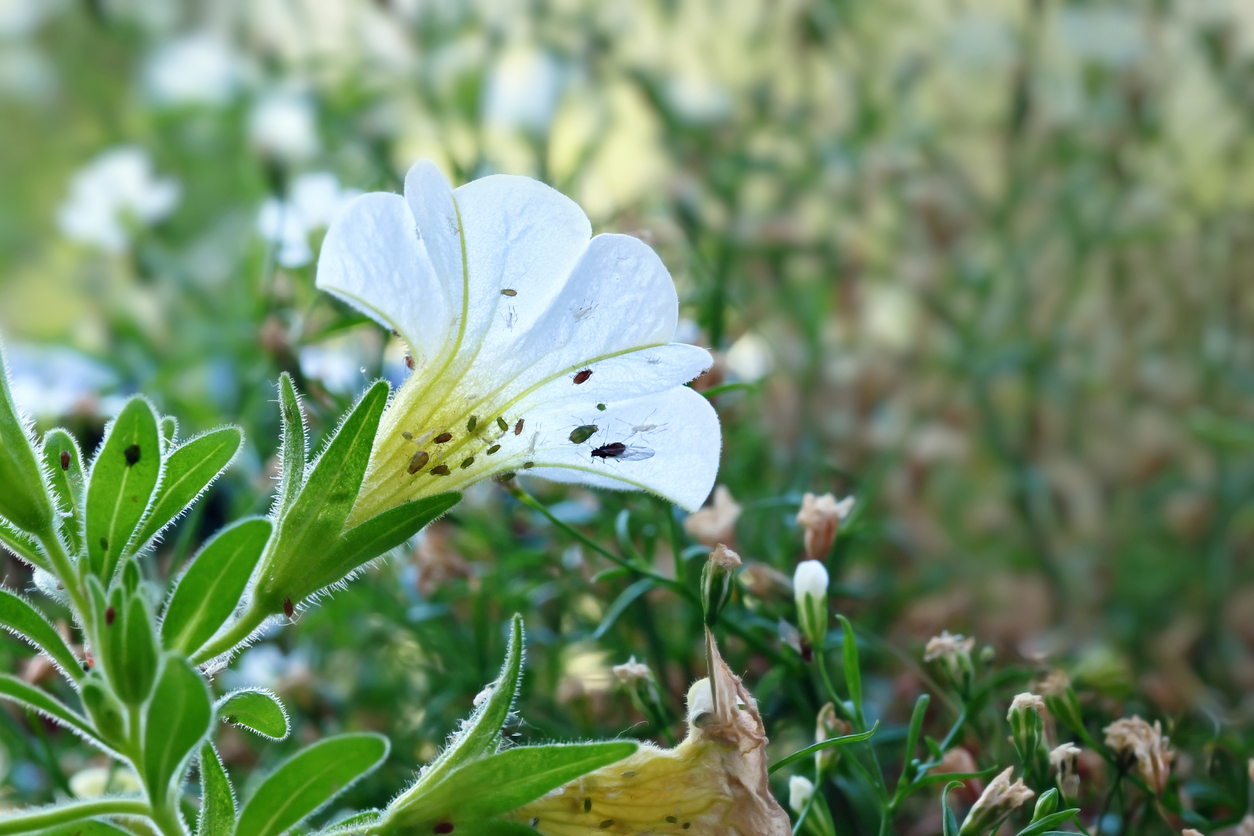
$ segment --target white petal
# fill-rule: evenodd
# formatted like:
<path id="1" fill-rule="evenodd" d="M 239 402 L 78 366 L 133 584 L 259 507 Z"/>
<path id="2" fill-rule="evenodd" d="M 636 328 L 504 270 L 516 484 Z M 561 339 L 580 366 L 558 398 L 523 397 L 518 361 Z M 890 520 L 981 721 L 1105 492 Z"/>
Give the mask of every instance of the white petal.
<path id="1" fill-rule="evenodd" d="M 405 200 L 410 210 L 417 237 L 425 248 L 437 282 L 450 302 L 449 317 L 460 321 L 465 302 L 460 233 L 461 226 L 450 184 L 434 163 L 425 159 L 415 164 L 405 178 Z"/>
<path id="2" fill-rule="evenodd" d="M 560 481 L 620 489 L 642 489 L 652 491 L 687 509 L 696 511 L 708 497 L 716 478 L 721 446 L 721 434 L 717 415 L 704 396 L 687 387 L 677 387 L 668 391 L 609 406 L 603 413 L 594 407 L 570 414 L 555 411 L 535 416 L 536 424 L 552 424 L 555 432 L 546 432 L 531 458 L 536 467 L 520 472 Z M 651 457 L 634 461 L 591 457 L 592 449 L 614 442 L 621 442 L 637 452 L 652 451 Z M 599 430 L 584 443 L 574 444 L 567 437 L 571 429 L 582 424 L 595 424 Z M 652 427 L 638 432 L 636 427 Z"/>
<path id="3" fill-rule="evenodd" d="M 319 288 L 332 292 L 386 326 L 398 331 L 413 350 L 417 368 L 434 361 L 445 345 L 453 316 L 445 285 L 438 280 L 427 251 L 419 241 L 406 199 L 394 194 L 372 193 L 361 196 L 349 204 L 330 228 L 322 245 L 316 283 Z"/>

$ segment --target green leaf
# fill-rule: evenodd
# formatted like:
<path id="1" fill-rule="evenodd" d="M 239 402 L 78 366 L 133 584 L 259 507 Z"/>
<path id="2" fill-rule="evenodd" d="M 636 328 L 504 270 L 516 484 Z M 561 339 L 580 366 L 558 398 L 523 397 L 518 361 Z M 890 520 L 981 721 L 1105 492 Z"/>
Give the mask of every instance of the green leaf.
<path id="1" fill-rule="evenodd" d="M 0 625 L 44 651 L 68 677 L 76 681 L 84 676 L 81 663 L 52 625 L 24 598 L 0 587 Z"/>
<path id="2" fill-rule="evenodd" d="M 959 826 L 955 816 L 948 804 L 947 799 L 948 793 L 955 788 L 963 786 L 960 781 L 951 781 L 945 788 L 942 793 L 941 800 L 941 804 L 943 812 L 943 829 L 942 836 L 958 836 L 959 830 Z"/>
<path id="3" fill-rule="evenodd" d="M 930 694 L 920 694 L 913 709 L 906 739 L 906 746 L 903 759 L 903 768 L 899 784 L 906 787 L 918 776 L 911 773 L 911 766 L 918 743 L 922 727 L 930 701 Z"/>
<path id="4" fill-rule="evenodd" d="M 513 748 L 468 763 L 448 774 L 442 781 L 402 808 L 395 805 L 382 831 L 402 828 L 429 833 L 431 827 L 442 822 L 460 823 L 492 818 L 514 810 L 567 783 L 595 770 L 619 761 L 635 753 L 639 745 L 630 740 L 597 743 L 544 745 Z"/>
<path id="5" fill-rule="evenodd" d="M 156 413 L 145 399 L 138 397 L 131 399 L 107 430 L 104 442 L 92 466 L 87 492 L 86 513 L 86 544 L 90 571 L 108 584 L 119 561 L 149 505 L 161 474 L 161 444 L 158 433 Z"/>
<path id="6" fill-rule="evenodd" d="M 432 521 L 443 515 L 461 500 L 462 496 L 459 492 L 448 492 L 412 501 L 386 511 L 347 531 L 326 561 L 331 571 L 323 577 L 311 580 L 311 584 L 318 584 L 320 588 L 334 583 L 358 567 L 402 544 Z"/>
<path id="7" fill-rule="evenodd" d="M 372 734 L 347 734 L 326 739 L 306 748 L 287 760 L 263 782 L 251 799 L 244 806 L 235 829 L 235 836 L 278 836 L 321 808 L 354 782 L 380 765 L 387 755 L 390 746 L 385 738 Z"/>
<path id="8" fill-rule="evenodd" d="M 246 728 L 262 736 L 276 741 L 286 738 L 290 729 L 287 713 L 276 695 L 265 689 L 251 688 L 233 691 L 219 700 L 216 706 L 218 717 L 228 723 Z"/>
<path id="9" fill-rule="evenodd" d="M 144 731 L 143 774 L 145 786 L 153 803 L 163 803 L 179 788 L 191 757 L 211 728 L 213 710 L 209 689 L 201 674 L 183 658 L 172 653 L 165 656 L 162 672 L 148 707 Z"/>
<path id="10" fill-rule="evenodd" d="M 178 583 L 166 609 L 161 628 L 162 641 L 165 648 L 178 650 L 189 656 L 205 644 L 226 623 L 238 604 L 272 534 L 273 523 L 267 518 L 254 518 L 244 520 L 221 530 L 202 548 Z"/>
<path id="11" fill-rule="evenodd" d="M 110 751 L 96 735 L 84 718 L 47 693 L 32 686 L 9 674 L 0 674 L 0 699 L 5 699 L 23 705 L 76 732 L 86 740 L 102 749 Z"/>
<path id="12" fill-rule="evenodd" d="M 182 443 L 166 456 L 166 466 L 157 495 L 131 550 L 137 552 L 150 542 L 157 534 L 186 509 L 217 479 L 234 458 L 243 440 L 243 432 L 237 427 L 229 426 L 213 430 Z"/>
<path id="13" fill-rule="evenodd" d="M 837 747 L 870 739 L 878 729 L 878 720 L 872 728 L 864 732 L 831 738 L 816 743 L 795 752 L 782 758 L 768 768 L 768 774 L 773 773 L 784 766 L 822 750 L 831 747 Z"/>
<path id="14" fill-rule="evenodd" d="M 207 743 L 202 746 L 200 755 L 201 805 L 195 836 L 230 836 L 236 817 L 235 797 L 231 783 L 212 744 Z"/>
<path id="15" fill-rule="evenodd" d="M 26 563 L 54 574 L 52 566 L 46 557 L 40 550 L 34 538 L 13 526 L 6 520 L 0 518 L 0 544 L 15 556 Z"/>
<path id="16" fill-rule="evenodd" d="M 60 528 L 72 554 L 80 553 L 82 545 L 83 500 L 86 486 L 80 450 L 74 438 L 65 429 L 55 428 L 44 434 L 41 455 L 52 493 L 62 517 Z"/>
<path id="17" fill-rule="evenodd" d="M 171 444 L 176 441 L 178 429 L 178 420 L 173 416 L 166 415 L 161 417 L 160 422 L 160 430 L 161 436 L 164 442 Z"/>
<path id="18" fill-rule="evenodd" d="M 280 375 L 278 386 L 282 431 L 282 441 L 278 456 L 280 472 L 273 511 L 276 519 L 284 518 L 303 487 L 307 460 L 307 435 L 303 408 L 289 374 L 285 372 Z"/>
<path id="19" fill-rule="evenodd" d="M 1017 836 L 1040 836 L 1048 832 L 1052 832 L 1055 827 L 1071 819 L 1079 812 L 1079 808 L 1069 808 L 1043 817 L 1033 822 L 1018 833 Z"/>
<path id="20" fill-rule="evenodd" d="M 121 699 L 131 705 L 139 705 L 148 697 L 156 680 L 159 655 L 153 631 L 152 620 L 145 600 L 141 594 L 127 595 L 123 587 L 115 587 L 109 595 L 109 601 L 103 619 L 98 620 L 100 643 L 100 657 L 111 685 Z"/>
<path id="21" fill-rule="evenodd" d="M 343 578 L 354 566 L 336 574 L 338 565 L 328 559 L 339 543 L 365 474 L 374 439 L 388 394 L 388 384 L 380 380 L 368 390 L 345 420 L 313 467 L 305 484 L 290 510 L 280 522 L 279 539 L 263 568 L 256 594 L 257 603 L 267 612 L 276 614 L 284 610 L 284 600 L 296 604 L 328 585 Z"/>
<path id="22" fill-rule="evenodd" d="M 131 832 L 99 819 L 77 819 L 65 823 L 30 833 L 29 836 L 135 836 Z M 78 803 L 84 806 L 100 804 L 100 799 L 88 799 Z"/>
<path id="23" fill-rule="evenodd" d="M 851 625 L 847 618 L 842 615 L 836 616 L 842 625 L 843 639 L 843 663 L 846 682 L 854 708 L 855 715 L 859 725 L 865 728 L 865 720 L 863 711 L 862 688 L 860 664 L 855 634 Z"/>
<path id="24" fill-rule="evenodd" d="M 355 834 L 361 834 L 368 826 L 376 824 L 382 818 L 382 810 L 372 809 L 346 817 L 334 822 L 318 831 L 318 836 L 351 836 Z M 528 836 L 535 836 L 533 830 Z"/>
<path id="25" fill-rule="evenodd" d="M 18 414 L 9 387 L 7 365 L 4 360 L 2 343 L 0 345 L 0 487 L 0 514 L 22 530 L 34 533 L 41 533 L 53 521 L 53 510 L 26 424 Z"/>
<path id="26" fill-rule="evenodd" d="M 523 657 L 523 623 L 520 615 L 515 614 L 511 626 L 511 633 L 505 660 L 497 680 L 489 686 L 491 693 L 463 724 L 455 742 L 424 770 L 416 782 L 392 802 L 391 808 L 402 806 L 419 797 L 430 787 L 443 780 L 443 776 L 464 763 L 496 750 L 499 744 L 501 732 L 515 701 L 521 680 Z"/>
<path id="27" fill-rule="evenodd" d="M 636 581 L 624 590 L 615 600 L 607 610 L 601 622 L 590 638 L 594 641 L 599 640 L 613 625 L 621 614 L 638 598 L 656 585 L 654 579 L 646 577 Z"/>

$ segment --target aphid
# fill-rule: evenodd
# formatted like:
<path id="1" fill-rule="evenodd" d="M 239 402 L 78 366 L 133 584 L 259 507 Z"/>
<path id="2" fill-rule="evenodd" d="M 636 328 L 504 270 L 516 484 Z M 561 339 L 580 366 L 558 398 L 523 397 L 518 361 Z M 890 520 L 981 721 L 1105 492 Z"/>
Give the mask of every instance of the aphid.
<path id="1" fill-rule="evenodd" d="M 404 357 L 404 362 L 407 368 L 411 371 L 415 369 L 415 363 L 412 355 L 406 354 Z"/>
<path id="2" fill-rule="evenodd" d="M 291 620 L 294 616 L 294 606 L 290 597 L 284 598 L 283 607 L 285 616 Z"/>
<path id="3" fill-rule="evenodd" d="M 128 467 L 134 465 L 140 460 L 141 454 L 141 447 L 137 444 L 133 444 L 124 449 L 124 454 L 126 461 Z"/>
<path id="4" fill-rule="evenodd" d="M 506 483 L 513 480 L 516 474 L 511 471 L 502 473 L 497 477 L 498 481 L 502 483 Z"/>
<path id="5" fill-rule="evenodd" d="M 598 426 L 594 424 L 578 426 L 569 434 L 569 440 L 575 444 L 580 444 L 588 440 L 594 434 L 599 430 Z"/>
<path id="6" fill-rule="evenodd" d="M 452 822 L 444 821 L 435 825 L 432 832 L 435 834 L 449 834 L 454 832 L 454 826 Z"/>
<path id="7" fill-rule="evenodd" d="M 523 469 L 532 469 L 536 464 L 532 461 L 528 461 L 523 464 Z"/>
<path id="8" fill-rule="evenodd" d="M 413 434 L 408 431 L 403 431 L 401 434 L 404 439 L 409 440 L 413 440 Z"/>
<path id="9" fill-rule="evenodd" d="M 611 819 L 606 819 L 599 824 L 599 829 L 605 830 L 613 826 L 615 820 Z"/>
<path id="10" fill-rule="evenodd" d="M 576 373 L 573 378 L 573 383 L 577 385 L 585 383 L 591 377 L 593 373 L 591 369 L 585 369 Z"/>
<path id="11" fill-rule="evenodd" d="M 434 440 L 435 443 L 445 443 L 451 440 L 453 436 L 451 432 L 446 431 L 436 436 Z"/>
<path id="12" fill-rule="evenodd" d="M 110 606 L 106 608 L 105 615 L 106 626 L 111 626 L 114 622 L 116 614 L 114 608 Z"/>
<path id="13" fill-rule="evenodd" d="M 511 306 L 506 313 L 506 323 L 507 330 L 512 330 L 518 319 L 517 311 Z"/>
<path id="14" fill-rule="evenodd" d="M 496 422 L 501 432 L 507 432 L 509 428 L 508 424 L 503 418 L 498 416 L 496 419 Z"/>
<path id="15" fill-rule="evenodd" d="M 539 429 L 533 433 L 527 452 L 528 456 L 534 453 L 539 434 Z"/>
<path id="16" fill-rule="evenodd" d="M 653 365 L 658 365 L 661 361 L 661 357 L 654 355 L 647 357 L 648 364 Z"/>
<path id="17" fill-rule="evenodd" d="M 69 468 L 71 457 L 67 450 L 60 453 L 60 464 L 63 470 L 68 470 Z"/>
<path id="18" fill-rule="evenodd" d="M 431 469 L 430 474 L 434 476 L 446 476 L 450 475 L 450 468 L 446 465 L 439 465 Z"/>
<path id="19" fill-rule="evenodd" d="M 491 455 L 495 453 L 500 450 L 501 445 L 495 444 L 488 448 L 486 452 L 487 455 Z"/>
<path id="20" fill-rule="evenodd" d="M 429 460 L 429 454 L 425 451 L 418 451 L 412 458 L 407 470 L 410 475 L 415 474 L 424 468 L 427 464 Z"/>
<path id="21" fill-rule="evenodd" d="M 592 806 L 592 799 L 589 797 L 585 797 L 583 807 L 584 813 L 590 813 Z"/>
<path id="22" fill-rule="evenodd" d="M 108 551 L 108 539 L 102 536 L 99 540 L 99 545 L 102 550 Z"/>
<path id="23" fill-rule="evenodd" d="M 502 295 L 508 297 L 514 297 L 517 295 L 517 291 L 513 289 L 509 288 L 504 288 L 500 291 Z"/>
<path id="24" fill-rule="evenodd" d="M 612 459 L 623 461 L 636 461 L 648 459 L 655 455 L 654 451 L 646 448 L 631 447 L 621 442 L 612 442 L 590 451 L 593 458 Z"/>
<path id="25" fill-rule="evenodd" d="M 599 412 L 600 411 L 605 411 L 607 408 L 605 404 L 603 403 L 599 403 L 595 405 Z"/>
<path id="26" fill-rule="evenodd" d="M 461 469 L 465 469 L 474 464 L 475 458 L 473 456 L 465 458 L 460 465 Z"/>
<path id="27" fill-rule="evenodd" d="M 660 424 L 654 423 L 646 423 L 657 410 L 653 410 L 645 417 L 645 422 L 637 425 L 631 425 L 631 435 L 648 433 L 665 426 L 665 423 Z"/>
<path id="28" fill-rule="evenodd" d="M 575 321 L 578 322 L 587 316 L 595 309 L 596 305 L 594 302 L 581 307 L 575 311 L 574 316 Z"/>
<path id="29" fill-rule="evenodd" d="M 514 435 L 516 436 L 520 435 L 523 429 L 524 425 L 524 418 L 519 418 L 514 427 Z"/>
<path id="30" fill-rule="evenodd" d="M 477 425 L 477 416 L 471 415 L 467 422 L 467 432 L 474 432 Z"/>

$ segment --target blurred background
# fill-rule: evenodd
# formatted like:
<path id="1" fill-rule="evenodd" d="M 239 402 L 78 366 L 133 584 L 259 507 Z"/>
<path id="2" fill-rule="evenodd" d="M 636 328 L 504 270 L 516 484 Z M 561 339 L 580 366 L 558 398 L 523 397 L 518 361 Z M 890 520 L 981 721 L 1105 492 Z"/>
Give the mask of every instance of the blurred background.
<path id="1" fill-rule="evenodd" d="M 713 348 L 724 437 L 721 511 L 693 521 L 650 497 L 529 484 L 558 517 L 608 548 L 639 551 L 666 571 L 718 536 L 751 561 L 727 654 L 764 706 L 768 732 L 781 748 L 809 740 L 818 696 L 783 685 L 805 671 L 780 626 L 802 537 L 793 519 L 804 491 L 857 496 L 831 560 L 834 606 L 868 635 L 868 690 L 879 716 L 906 716 L 919 687 L 922 643 L 943 629 L 969 634 L 1015 665 L 1061 665 L 1102 698 L 1160 716 L 1250 727 L 1254 687 L 1254 4 L 1240 0 L 1158 0 L 1130 4 L 1052 0 L 710 0 L 425 2 L 421 0 L 0 0 L 0 323 L 18 400 L 43 428 L 67 425 L 89 451 L 123 396 L 141 391 L 180 420 L 183 438 L 226 421 L 246 428 L 246 453 L 152 561 L 153 578 L 174 572 L 218 524 L 267 509 L 278 423 L 273 382 L 284 369 L 296 377 L 319 435 L 374 377 L 401 375 L 402 345 L 312 287 L 319 240 L 341 205 L 360 191 L 399 190 L 408 165 L 429 156 L 457 183 L 496 171 L 537 176 L 578 201 L 599 231 L 635 233 L 659 250 L 681 292 L 681 338 Z M 395 743 L 389 772 L 349 801 L 379 805 L 439 746 L 500 662 L 508 614 L 523 612 L 531 636 L 519 739 L 660 734 L 616 687 L 610 668 L 634 655 L 652 665 L 675 719 L 690 677 L 701 675 L 700 613 L 662 590 L 644 588 L 493 485 L 482 485 L 410 553 L 375 570 L 242 657 L 221 684 L 270 684 L 295 708 L 300 739 L 346 728 L 381 729 Z M 113 778 L 65 734 L 0 710 L 0 798 L 35 802 Z M 274 761 L 285 748 L 227 736 L 222 754 L 232 771 Z M 41 675 L 21 645 L 2 641 L 0 668 Z M 27 570 L 8 559 L 4 585 L 30 587 Z"/>

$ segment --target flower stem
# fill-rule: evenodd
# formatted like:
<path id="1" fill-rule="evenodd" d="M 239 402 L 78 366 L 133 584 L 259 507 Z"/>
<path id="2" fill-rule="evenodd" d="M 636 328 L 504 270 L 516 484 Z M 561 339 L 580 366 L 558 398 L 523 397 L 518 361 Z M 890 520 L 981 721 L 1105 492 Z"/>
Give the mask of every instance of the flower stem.
<path id="1" fill-rule="evenodd" d="M 0 836 L 31 832 L 103 815 L 129 815 L 150 817 L 152 812 L 146 802 L 138 798 L 103 798 L 62 804 L 33 811 L 0 817 Z"/>
<path id="2" fill-rule="evenodd" d="M 233 625 L 223 634 L 192 654 L 190 661 L 195 665 L 201 665 L 231 650 L 251 636 L 268 618 L 270 614 L 260 610 L 254 605 Z"/>
<path id="3" fill-rule="evenodd" d="M 66 589 L 86 631 L 90 612 L 87 600 L 79 587 L 78 580 L 72 561 L 53 525 L 51 523 L 44 531 L 39 533 L 38 538 Z"/>

